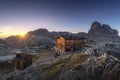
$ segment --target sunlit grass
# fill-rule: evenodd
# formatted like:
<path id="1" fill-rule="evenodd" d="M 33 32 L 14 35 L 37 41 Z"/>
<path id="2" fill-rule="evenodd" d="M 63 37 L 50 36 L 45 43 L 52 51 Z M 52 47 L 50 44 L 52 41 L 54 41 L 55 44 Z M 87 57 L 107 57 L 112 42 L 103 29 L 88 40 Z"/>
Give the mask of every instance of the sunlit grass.
<path id="1" fill-rule="evenodd" d="M 68 62 L 67 67 L 68 69 L 72 68 L 75 64 L 80 64 L 85 61 L 88 57 L 88 55 L 84 54 L 78 54 L 73 58 L 72 59 L 72 60 Z"/>
<path id="2" fill-rule="evenodd" d="M 38 53 L 38 54 L 33 56 L 32 61 L 34 62 L 44 54 L 42 53 Z"/>
<path id="3" fill-rule="evenodd" d="M 61 70 L 62 70 L 62 67 L 66 64 L 65 60 L 66 62 L 66 59 L 62 59 L 60 60 L 56 63 L 45 69 L 44 72 L 45 73 L 44 76 L 44 80 L 52 80 L 53 76 L 54 78 L 56 74 Z"/>

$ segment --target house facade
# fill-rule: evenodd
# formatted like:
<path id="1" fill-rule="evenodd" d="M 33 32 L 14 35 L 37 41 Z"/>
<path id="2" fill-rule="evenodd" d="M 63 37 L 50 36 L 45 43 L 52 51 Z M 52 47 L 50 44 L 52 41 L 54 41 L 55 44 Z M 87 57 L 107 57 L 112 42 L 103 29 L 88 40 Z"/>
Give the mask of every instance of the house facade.
<path id="1" fill-rule="evenodd" d="M 67 51 L 72 50 L 73 51 L 83 47 L 85 45 L 86 39 L 86 38 L 69 35 L 71 36 L 68 36 L 58 35 L 56 38 L 56 47 L 61 50 L 63 51 Z"/>
<path id="2" fill-rule="evenodd" d="M 32 55 L 28 54 L 16 54 L 16 56 L 14 60 L 15 60 L 15 65 L 16 69 L 21 70 L 23 70 L 29 66 L 32 65 Z"/>

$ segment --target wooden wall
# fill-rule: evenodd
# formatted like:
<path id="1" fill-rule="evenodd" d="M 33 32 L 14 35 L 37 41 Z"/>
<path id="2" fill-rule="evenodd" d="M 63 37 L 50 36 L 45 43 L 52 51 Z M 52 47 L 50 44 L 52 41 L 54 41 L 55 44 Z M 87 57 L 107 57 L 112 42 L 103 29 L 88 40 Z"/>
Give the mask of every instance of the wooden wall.
<path id="1" fill-rule="evenodd" d="M 21 57 L 16 57 L 15 59 L 15 63 L 16 69 L 23 70 L 29 66 L 32 65 L 32 56 L 30 55 L 25 55 L 27 56 L 23 58 L 20 56 Z"/>
<path id="2" fill-rule="evenodd" d="M 77 39 L 73 40 L 65 40 L 65 38 L 63 37 L 58 37 L 56 40 L 56 47 L 64 51 L 73 50 L 74 50 L 79 47 L 81 47 L 85 44 L 85 40 L 84 39 L 80 39 L 76 40 Z"/>
<path id="3" fill-rule="evenodd" d="M 56 39 L 56 47 L 64 51 L 66 50 L 66 40 L 62 37 L 60 37 Z"/>

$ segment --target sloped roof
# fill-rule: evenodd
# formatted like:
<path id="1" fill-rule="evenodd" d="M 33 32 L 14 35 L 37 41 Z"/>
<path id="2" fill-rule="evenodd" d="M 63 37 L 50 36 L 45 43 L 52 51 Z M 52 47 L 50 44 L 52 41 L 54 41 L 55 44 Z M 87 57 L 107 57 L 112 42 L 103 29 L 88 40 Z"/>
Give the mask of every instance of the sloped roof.
<path id="1" fill-rule="evenodd" d="M 67 40 L 75 40 L 86 39 L 86 38 L 74 35 L 59 35 L 55 38 L 61 37 L 65 38 Z"/>
<path id="2" fill-rule="evenodd" d="M 18 57 L 16 55 L 15 59 L 25 59 L 31 55 L 29 54 L 25 54 L 21 53 L 23 54 L 18 54 L 17 53 Z"/>

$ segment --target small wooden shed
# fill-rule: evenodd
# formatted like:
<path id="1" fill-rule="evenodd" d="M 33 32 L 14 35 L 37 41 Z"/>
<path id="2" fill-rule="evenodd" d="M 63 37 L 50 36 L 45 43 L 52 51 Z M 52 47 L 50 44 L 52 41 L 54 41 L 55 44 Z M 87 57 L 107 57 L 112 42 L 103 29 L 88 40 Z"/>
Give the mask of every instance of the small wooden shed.
<path id="1" fill-rule="evenodd" d="M 29 66 L 32 65 L 32 55 L 28 54 L 24 54 L 23 53 L 19 54 L 16 54 L 15 61 L 15 65 L 16 69 L 21 70 L 23 70 Z"/>
<path id="2" fill-rule="evenodd" d="M 64 35 L 58 35 L 56 38 L 56 47 L 61 50 L 66 51 L 72 50 L 73 51 L 80 48 L 84 46 L 86 41 L 86 38 L 82 37 L 75 36 L 71 35 L 68 36 Z"/>

